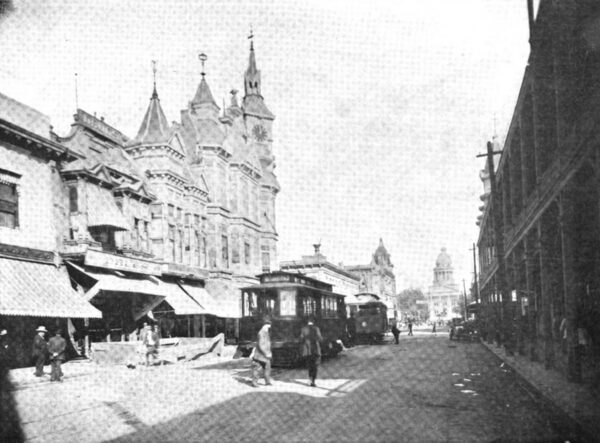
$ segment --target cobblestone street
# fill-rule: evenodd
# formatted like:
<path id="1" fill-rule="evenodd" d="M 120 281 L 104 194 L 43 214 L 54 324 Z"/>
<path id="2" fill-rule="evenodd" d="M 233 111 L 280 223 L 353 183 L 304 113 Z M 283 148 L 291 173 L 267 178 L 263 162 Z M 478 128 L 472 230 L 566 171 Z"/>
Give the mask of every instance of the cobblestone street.
<path id="1" fill-rule="evenodd" d="M 381 441 L 578 441 L 578 436 L 571 433 L 568 421 L 547 411 L 533 394 L 523 389 L 515 375 L 501 366 L 499 360 L 479 343 L 451 343 L 445 334 L 435 337 L 417 332 L 414 337 L 401 336 L 400 345 L 358 346 L 322 363 L 317 388 L 309 388 L 304 369 L 274 369 L 275 386 L 254 388 L 249 385 L 250 370 L 248 359 L 232 360 L 214 358 L 212 362 L 199 362 L 158 367 L 100 369 L 75 377 L 68 377 L 69 365 L 65 382 L 60 384 L 43 383 L 18 386 L 14 392 L 26 441 Z"/>

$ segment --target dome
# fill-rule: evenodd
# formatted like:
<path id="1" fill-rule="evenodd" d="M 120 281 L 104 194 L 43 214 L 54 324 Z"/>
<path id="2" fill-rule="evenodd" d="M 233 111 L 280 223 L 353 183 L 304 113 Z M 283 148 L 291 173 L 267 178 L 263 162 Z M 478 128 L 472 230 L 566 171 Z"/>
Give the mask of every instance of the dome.
<path id="1" fill-rule="evenodd" d="M 446 253 L 446 248 L 442 248 L 440 253 L 437 258 L 436 263 L 436 267 L 440 268 L 451 268 L 452 264 L 450 256 Z"/>

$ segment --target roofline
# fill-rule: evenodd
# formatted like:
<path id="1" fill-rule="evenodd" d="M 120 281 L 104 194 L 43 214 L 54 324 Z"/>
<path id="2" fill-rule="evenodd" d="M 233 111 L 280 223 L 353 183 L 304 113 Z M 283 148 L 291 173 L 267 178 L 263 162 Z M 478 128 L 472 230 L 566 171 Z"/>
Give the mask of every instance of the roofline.
<path id="1" fill-rule="evenodd" d="M 60 144 L 21 127 L 4 119 L 0 118 L 0 129 L 12 134 L 18 139 L 23 138 L 32 141 L 46 149 L 50 152 L 54 154 L 57 159 L 63 159 L 67 161 L 71 161 L 85 158 L 84 156 Z M 33 146 L 30 147 L 28 142 L 24 147 L 36 154 L 38 153 L 31 149 Z"/>

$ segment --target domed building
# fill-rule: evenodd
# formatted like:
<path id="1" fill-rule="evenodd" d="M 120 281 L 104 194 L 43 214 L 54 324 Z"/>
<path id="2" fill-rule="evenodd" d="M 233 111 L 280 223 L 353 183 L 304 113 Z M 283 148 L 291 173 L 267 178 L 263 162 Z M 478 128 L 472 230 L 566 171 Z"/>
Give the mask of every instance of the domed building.
<path id="1" fill-rule="evenodd" d="M 458 315 L 454 311 L 458 303 L 460 293 L 459 286 L 454 281 L 453 270 L 451 258 L 447 252 L 446 248 L 442 248 L 436 260 L 434 271 L 434 276 L 433 283 L 429 288 L 427 296 L 431 321 L 443 320 L 447 320 Z"/>

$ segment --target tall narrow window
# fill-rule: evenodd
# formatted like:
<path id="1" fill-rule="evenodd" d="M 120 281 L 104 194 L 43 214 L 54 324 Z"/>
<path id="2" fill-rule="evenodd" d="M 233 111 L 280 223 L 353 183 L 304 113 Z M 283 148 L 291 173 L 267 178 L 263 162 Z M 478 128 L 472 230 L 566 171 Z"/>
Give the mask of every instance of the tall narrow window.
<path id="1" fill-rule="evenodd" d="M 270 254 L 267 250 L 267 252 L 263 251 L 261 255 L 262 257 L 262 268 L 263 272 L 270 272 Z"/>
<path id="2" fill-rule="evenodd" d="M 222 263 L 224 268 L 228 268 L 229 267 L 228 238 L 226 235 L 222 235 Z"/>
<path id="3" fill-rule="evenodd" d="M 76 186 L 73 186 L 69 188 L 69 209 L 71 213 L 78 212 L 78 190 Z"/>
<path id="4" fill-rule="evenodd" d="M 201 245 L 201 240 L 200 233 L 196 230 L 194 234 L 195 238 L 195 248 L 194 252 L 195 262 L 196 266 L 202 266 Z"/>
<path id="5" fill-rule="evenodd" d="M 0 226 L 11 228 L 15 228 L 19 226 L 18 219 L 18 202 L 17 185 L 15 184 L 0 182 Z"/>
<path id="6" fill-rule="evenodd" d="M 178 262 L 181 263 L 183 262 L 183 242 L 184 234 L 183 230 L 179 230 L 178 233 Z"/>
<path id="7" fill-rule="evenodd" d="M 249 265 L 251 260 L 251 256 L 250 245 L 248 242 L 245 242 L 244 245 L 244 254 L 245 264 Z"/>
<path id="8" fill-rule="evenodd" d="M 207 266 L 207 245 L 206 238 L 202 236 L 201 247 L 201 266 L 204 268 L 208 267 Z"/>
<path id="9" fill-rule="evenodd" d="M 175 228 L 173 225 L 169 225 L 168 236 L 168 245 L 169 249 L 167 252 L 168 256 L 171 260 L 171 261 L 175 262 Z"/>

